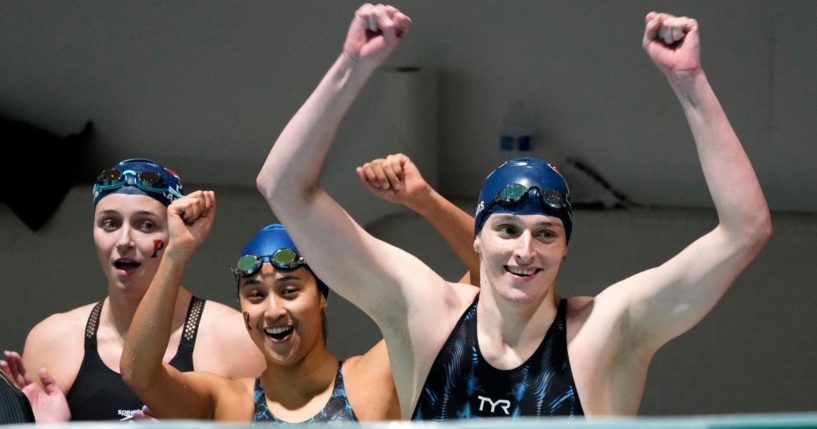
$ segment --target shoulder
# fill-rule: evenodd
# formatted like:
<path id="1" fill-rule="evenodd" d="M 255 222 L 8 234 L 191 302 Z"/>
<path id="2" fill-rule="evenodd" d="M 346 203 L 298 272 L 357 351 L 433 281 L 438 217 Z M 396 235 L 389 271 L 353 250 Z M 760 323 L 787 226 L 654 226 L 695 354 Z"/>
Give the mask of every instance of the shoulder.
<path id="1" fill-rule="evenodd" d="M 35 375 L 40 368 L 45 367 L 54 378 L 61 389 L 67 392 L 75 378 L 84 354 L 84 334 L 88 319 L 96 302 L 62 313 L 53 314 L 40 322 L 31 329 L 26 339 L 23 355 L 24 362 L 28 371 Z"/>
<path id="2" fill-rule="evenodd" d="M 396 389 L 389 362 L 388 353 L 385 342 L 381 340 L 364 355 L 348 357 L 341 368 L 347 397 L 358 418 L 362 421 L 371 421 L 394 420 L 400 418 L 400 408 Z"/>
<path id="3" fill-rule="evenodd" d="M 229 378 L 254 377 L 260 374 L 265 367 L 265 362 L 260 351 L 253 342 L 247 332 L 241 313 L 230 307 L 217 302 L 208 300 L 204 308 L 194 351 L 194 365 L 196 370 L 212 372 L 221 376 Z"/>
<path id="4" fill-rule="evenodd" d="M 37 346 L 42 344 L 47 345 L 53 350 L 54 346 L 60 344 L 73 342 L 78 339 L 81 341 L 92 309 L 97 304 L 93 303 L 62 313 L 54 314 L 41 321 L 32 328 L 27 336 L 26 347 L 33 346 Z"/>

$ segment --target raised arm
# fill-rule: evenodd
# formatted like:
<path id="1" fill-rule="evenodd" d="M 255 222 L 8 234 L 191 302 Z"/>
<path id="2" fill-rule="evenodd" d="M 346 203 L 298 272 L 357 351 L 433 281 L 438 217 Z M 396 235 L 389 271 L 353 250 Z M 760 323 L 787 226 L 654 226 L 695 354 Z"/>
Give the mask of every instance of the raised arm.
<path id="1" fill-rule="evenodd" d="M 692 19 L 651 12 L 647 15 L 642 44 L 645 51 L 666 77 L 680 102 L 692 132 L 706 182 L 715 205 L 719 222 L 716 228 L 693 243 L 663 265 L 635 276 L 609 289 L 608 297 L 599 296 L 599 300 L 625 297 L 628 301 L 631 327 L 647 351 L 653 351 L 669 340 L 691 328 L 709 312 L 743 269 L 753 260 L 771 236 L 770 214 L 756 175 L 742 146 L 701 67 L 698 23 Z"/>
<path id="2" fill-rule="evenodd" d="M 377 323 L 386 341 L 403 417 L 407 418 L 422 385 L 421 381 L 448 332 L 441 327 L 454 324 L 462 309 L 473 299 L 476 289 L 465 286 L 454 288 L 415 257 L 368 234 L 328 195 L 318 182 L 319 173 L 341 120 L 373 72 L 397 46 L 411 24 L 409 18 L 393 7 L 367 4 L 358 9 L 349 29 L 342 53 L 305 103 L 286 126 L 273 146 L 257 179 L 257 186 L 286 228 L 312 269 L 334 290 L 365 312 Z"/>
<path id="3" fill-rule="evenodd" d="M 412 290 L 406 283 L 415 282 L 420 290 L 443 281 L 416 258 L 369 235 L 325 192 L 318 182 L 319 173 L 341 120 L 370 77 L 396 47 L 410 27 L 410 19 L 392 6 L 366 4 L 357 10 L 350 26 L 342 52 L 311 95 L 280 134 L 257 178 L 257 185 L 275 213 L 282 221 L 310 265 L 331 287 L 371 316 L 383 329 L 386 318 L 398 318 L 404 321 Z"/>
<path id="4" fill-rule="evenodd" d="M 204 419 L 213 418 L 213 394 L 211 386 L 206 382 L 217 378 L 208 374 L 183 373 L 162 361 L 171 333 L 174 310 L 184 268 L 198 245 L 202 243 L 210 231 L 215 215 L 215 197 L 212 191 L 197 191 L 173 202 L 168 208 L 168 220 L 169 240 L 162 260 L 149 289 L 141 301 L 130 327 L 120 362 L 121 375 L 137 396 L 149 406 L 152 414 L 160 418 L 189 418 Z"/>
<path id="5" fill-rule="evenodd" d="M 461 281 L 479 287 L 479 258 L 473 247 L 474 218 L 441 195 L 425 181 L 421 174 L 409 157 L 403 154 L 393 154 L 383 158 L 375 159 L 360 166 L 356 170 L 361 183 L 376 196 L 392 203 L 404 205 L 424 218 L 444 239 L 463 263 L 468 271 Z"/>

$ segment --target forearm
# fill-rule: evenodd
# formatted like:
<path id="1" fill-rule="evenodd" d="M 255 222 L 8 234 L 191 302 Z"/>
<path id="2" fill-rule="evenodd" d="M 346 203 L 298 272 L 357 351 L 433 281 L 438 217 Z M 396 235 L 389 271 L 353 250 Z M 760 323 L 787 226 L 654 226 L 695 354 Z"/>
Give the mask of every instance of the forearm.
<path id="1" fill-rule="evenodd" d="M 283 130 L 273 146 L 257 178 L 257 186 L 270 204 L 286 206 L 294 199 L 305 197 L 311 189 L 317 186 L 322 165 L 341 121 L 375 69 L 374 67 L 362 61 L 358 61 L 343 53 L 338 58 L 303 105 Z"/>
<path id="2" fill-rule="evenodd" d="M 470 282 L 479 287 L 479 260 L 478 255 L 474 250 L 473 242 L 474 219 L 468 214 L 428 186 L 421 199 L 409 205 L 411 209 L 420 215 L 439 233 L 452 249 L 470 272 Z"/>
<path id="3" fill-rule="evenodd" d="M 764 241 L 771 229 L 769 211 L 759 183 L 751 163 L 703 71 L 670 78 L 670 83 L 682 106 L 692 132 L 705 178 L 719 216 L 720 226 L 730 234 L 743 240 Z"/>
<path id="4" fill-rule="evenodd" d="M 143 298 L 131 323 L 121 359 L 120 368 L 123 380 L 137 392 L 147 389 L 156 379 L 161 371 L 165 371 L 162 360 L 169 341 L 177 296 L 181 280 L 189 255 L 178 254 L 169 246 L 148 290 Z"/>

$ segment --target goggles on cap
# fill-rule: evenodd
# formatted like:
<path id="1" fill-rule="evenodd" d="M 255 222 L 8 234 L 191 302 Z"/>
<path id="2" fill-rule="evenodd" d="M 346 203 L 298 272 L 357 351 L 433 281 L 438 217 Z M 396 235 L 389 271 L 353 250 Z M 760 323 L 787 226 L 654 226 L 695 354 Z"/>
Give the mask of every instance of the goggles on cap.
<path id="1" fill-rule="evenodd" d="M 260 269 L 264 262 L 268 262 L 276 268 L 282 270 L 294 270 L 305 265 L 304 259 L 297 251 L 287 248 L 282 248 L 267 256 L 247 255 L 241 256 L 238 260 L 235 267 L 231 267 L 231 271 L 237 276 L 242 277 L 249 277 L 255 275 Z"/>
<path id="2" fill-rule="evenodd" d="M 130 170 L 120 171 L 116 169 L 106 169 L 101 172 L 96 179 L 94 187 L 96 192 L 117 189 L 127 184 L 134 186 L 144 191 L 160 194 L 170 193 L 176 198 L 182 198 L 182 194 L 168 185 L 165 179 L 159 173 L 147 171 L 137 172 Z"/>
<path id="3" fill-rule="evenodd" d="M 486 209 L 494 205 L 500 205 L 504 207 L 515 205 L 528 199 L 534 191 L 541 204 L 551 210 L 561 210 L 569 207 L 570 204 L 567 196 L 557 190 L 551 189 L 546 189 L 542 190 L 537 187 L 527 187 L 521 184 L 513 183 L 503 187 Z"/>

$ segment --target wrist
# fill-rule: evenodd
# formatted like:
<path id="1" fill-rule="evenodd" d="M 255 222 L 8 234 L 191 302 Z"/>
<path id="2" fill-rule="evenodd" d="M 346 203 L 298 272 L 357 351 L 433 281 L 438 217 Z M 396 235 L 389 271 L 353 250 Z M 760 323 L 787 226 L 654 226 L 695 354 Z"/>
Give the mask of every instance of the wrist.
<path id="1" fill-rule="evenodd" d="M 186 246 L 180 246 L 173 243 L 169 242 L 162 257 L 176 263 L 180 263 L 184 264 L 191 258 L 195 248 L 189 248 Z"/>
<path id="2" fill-rule="evenodd" d="M 423 188 L 417 192 L 411 200 L 406 201 L 405 205 L 410 209 L 424 217 L 433 214 L 435 206 L 434 202 L 436 196 L 436 192 L 432 187 L 426 184 Z"/>

